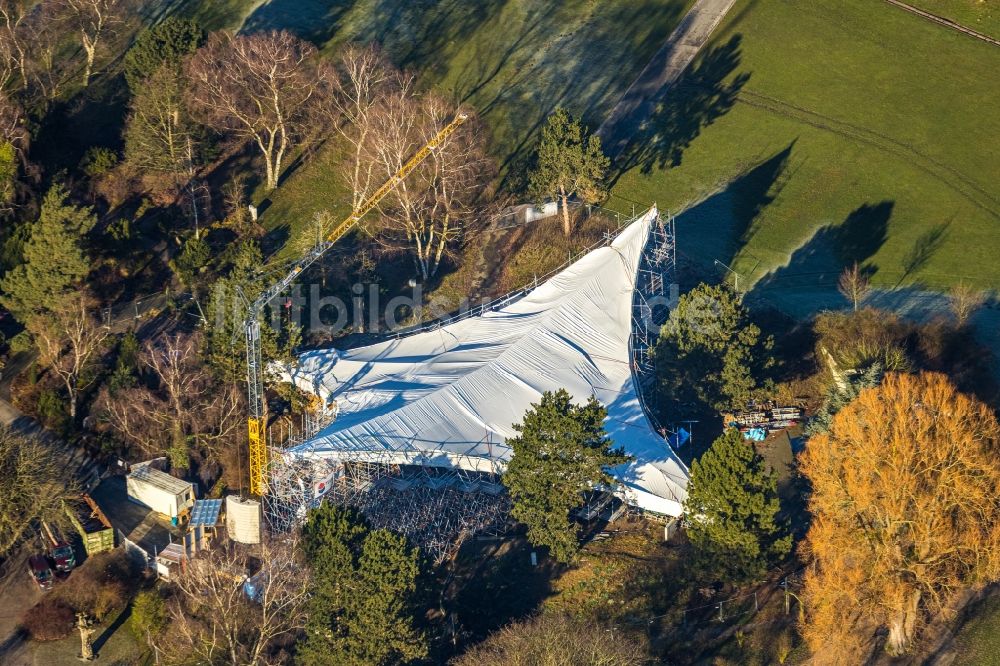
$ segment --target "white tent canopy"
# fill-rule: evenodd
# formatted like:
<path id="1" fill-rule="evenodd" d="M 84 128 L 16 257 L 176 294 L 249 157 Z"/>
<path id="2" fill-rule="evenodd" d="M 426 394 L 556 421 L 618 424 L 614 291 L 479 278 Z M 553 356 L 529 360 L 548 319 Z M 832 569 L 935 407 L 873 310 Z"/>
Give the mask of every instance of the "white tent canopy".
<path id="1" fill-rule="evenodd" d="M 630 366 L 629 340 L 632 330 L 632 306 L 639 261 L 658 212 L 653 208 L 626 228 L 610 245 L 592 251 L 526 295 L 492 311 L 428 331 L 357 349 L 308 351 L 300 356 L 298 366 L 285 375 L 301 388 L 319 395 L 329 405 L 335 400 L 339 416 L 312 439 L 288 450 L 289 456 L 424 465 L 480 471 L 501 471 L 512 453 L 505 440 L 516 434 L 512 427 L 544 392 L 565 388 L 581 403 L 593 395 L 608 409 L 606 428 L 611 439 L 633 458 L 610 471 L 621 481 L 626 500 L 646 510 L 673 516 L 680 515 L 689 472 L 661 436 L 653 431 L 639 403 Z"/>

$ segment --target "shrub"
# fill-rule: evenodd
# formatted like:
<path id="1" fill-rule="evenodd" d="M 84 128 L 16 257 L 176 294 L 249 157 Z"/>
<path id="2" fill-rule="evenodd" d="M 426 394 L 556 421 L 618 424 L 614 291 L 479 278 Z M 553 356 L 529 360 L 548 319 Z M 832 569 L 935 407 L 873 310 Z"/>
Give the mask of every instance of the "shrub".
<path id="1" fill-rule="evenodd" d="M 156 636 L 167 624 L 167 613 L 163 598 L 156 589 L 141 591 L 133 601 L 131 619 L 131 628 L 137 639 L 144 642 L 147 638 Z"/>
<path id="2" fill-rule="evenodd" d="M 9 348 L 12 353 L 26 352 L 32 349 L 34 345 L 30 334 L 26 331 L 21 331 L 9 339 Z"/>
<path id="3" fill-rule="evenodd" d="M 872 308 L 864 308 L 855 312 L 826 312 L 817 316 L 814 326 L 819 346 L 826 349 L 843 369 L 863 369 L 878 361 L 886 371 L 909 371 L 910 363 L 906 353 L 907 339 L 911 332 L 911 327 L 899 319 L 897 315 Z"/>
<path id="4" fill-rule="evenodd" d="M 65 402 L 56 390 L 49 388 L 45 388 L 39 392 L 36 405 L 37 415 L 40 421 L 47 427 L 53 430 L 61 430 L 67 426 L 68 418 Z"/>
<path id="5" fill-rule="evenodd" d="M 638 634 L 634 636 L 623 631 L 615 632 L 612 637 L 605 628 L 591 621 L 558 614 L 543 614 L 532 619 L 510 625 L 496 632 L 451 663 L 455 666 L 471 666 L 481 664 L 602 664 L 608 666 L 638 666 L 647 662 L 645 647 Z"/>
<path id="6" fill-rule="evenodd" d="M 22 619 L 22 624 L 34 641 L 50 641 L 66 638 L 73 630 L 75 623 L 75 613 L 69 605 L 60 599 L 50 596 L 46 596 L 37 604 L 27 611 Z"/>
<path id="7" fill-rule="evenodd" d="M 113 613 L 125 607 L 130 591 L 129 587 L 134 578 L 131 564 L 122 551 L 112 551 L 93 556 L 82 566 L 74 572 L 70 585 L 60 586 L 59 595 L 70 607 L 80 612 L 84 612 L 101 621 Z"/>
<path id="8" fill-rule="evenodd" d="M 89 149 L 85 155 L 82 164 L 83 171 L 91 178 L 97 178 L 109 172 L 118 164 L 119 160 L 117 153 L 110 148 L 98 146 L 94 146 Z"/>

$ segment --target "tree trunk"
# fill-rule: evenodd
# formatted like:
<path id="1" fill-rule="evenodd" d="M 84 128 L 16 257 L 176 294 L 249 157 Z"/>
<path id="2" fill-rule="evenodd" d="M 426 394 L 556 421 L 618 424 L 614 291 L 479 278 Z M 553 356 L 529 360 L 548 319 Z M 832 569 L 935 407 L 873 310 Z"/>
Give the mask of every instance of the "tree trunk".
<path id="1" fill-rule="evenodd" d="M 277 184 L 271 159 L 271 155 L 266 151 L 264 153 L 266 173 L 266 190 L 270 192 L 275 189 Z"/>
<path id="2" fill-rule="evenodd" d="M 72 423 L 75 425 L 77 408 L 77 392 L 75 389 L 74 382 L 68 377 L 65 382 L 69 401 L 69 415 Z"/>
<path id="3" fill-rule="evenodd" d="M 84 49 L 86 57 L 82 83 L 84 88 L 88 87 L 91 76 L 96 53 L 96 41 L 92 41 L 84 34 L 82 41 L 82 45 Z"/>
<path id="4" fill-rule="evenodd" d="M 430 275 L 434 276 L 439 268 L 448 240 L 448 233 L 450 230 L 450 214 L 445 214 L 442 226 L 442 230 L 433 259 L 433 262 L 430 268 Z"/>
<path id="5" fill-rule="evenodd" d="M 277 180 L 280 176 L 283 158 L 287 145 L 287 138 L 284 129 L 280 129 L 281 137 L 279 141 L 279 145 L 274 157 L 274 164 L 272 169 L 272 173 L 274 181 L 272 188 L 277 186 Z"/>
<path id="6" fill-rule="evenodd" d="M 918 616 L 918 608 L 920 597 L 920 591 L 913 591 L 904 602 L 904 607 L 897 611 L 890 624 L 886 650 L 891 656 L 898 656 L 906 653 L 911 645 Z"/>
<path id="7" fill-rule="evenodd" d="M 568 207 L 568 196 L 564 188 L 560 187 L 560 196 L 562 205 L 563 219 L 563 229 L 565 237 L 570 237 L 572 233 L 572 230 Z"/>

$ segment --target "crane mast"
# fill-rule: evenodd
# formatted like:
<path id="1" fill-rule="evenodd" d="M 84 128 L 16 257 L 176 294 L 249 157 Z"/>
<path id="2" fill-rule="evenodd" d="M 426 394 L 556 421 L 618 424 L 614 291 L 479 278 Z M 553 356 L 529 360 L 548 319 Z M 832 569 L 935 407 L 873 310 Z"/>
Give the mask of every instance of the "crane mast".
<path id="1" fill-rule="evenodd" d="M 286 275 L 262 292 L 260 296 L 249 305 L 245 327 L 247 362 L 247 383 L 249 407 L 248 421 L 250 494 L 261 496 L 266 493 L 268 456 L 264 403 L 264 393 L 261 342 L 260 313 L 267 304 L 281 293 L 306 269 L 342 238 L 369 212 L 469 117 L 464 113 L 460 113 L 418 151 L 394 174 L 332 230 L 322 241 L 312 248 L 295 263 Z"/>

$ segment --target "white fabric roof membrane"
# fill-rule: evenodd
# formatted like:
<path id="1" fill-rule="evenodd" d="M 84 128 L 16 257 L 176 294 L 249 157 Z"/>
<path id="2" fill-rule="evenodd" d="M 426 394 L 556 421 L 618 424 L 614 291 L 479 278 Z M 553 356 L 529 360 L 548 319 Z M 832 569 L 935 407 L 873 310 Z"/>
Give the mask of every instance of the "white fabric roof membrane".
<path id="1" fill-rule="evenodd" d="M 592 251 L 526 295 L 482 315 L 463 319 L 437 329 L 347 351 L 317 350 L 300 354 L 298 367 L 284 373 L 301 388 L 337 403 L 338 417 L 312 439 L 288 450 L 288 455 L 403 464 L 418 464 L 481 471 L 501 471 L 512 452 L 504 441 L 517 433 L 512 428 L 543 392 L 565 388 L 581 403 L 593 395 L 607 408 L 606 430 L 616 446 L 622 446 L 632 460 L 609 471 L 621 482 L 626 500 L 644 509 L 671 516 L 680 515 L 689 472 L 662 437 L 653 431 L 640 405 L 630 366 L 629 346 L 635 281 L 641 255 L 657 216 L 655 207 L 629 225 L 610 245 Z"/>

